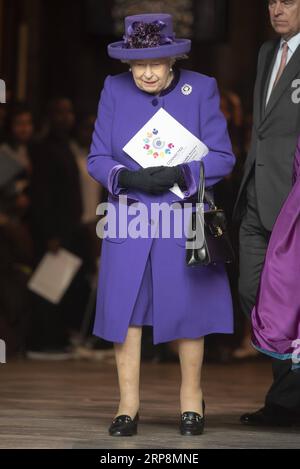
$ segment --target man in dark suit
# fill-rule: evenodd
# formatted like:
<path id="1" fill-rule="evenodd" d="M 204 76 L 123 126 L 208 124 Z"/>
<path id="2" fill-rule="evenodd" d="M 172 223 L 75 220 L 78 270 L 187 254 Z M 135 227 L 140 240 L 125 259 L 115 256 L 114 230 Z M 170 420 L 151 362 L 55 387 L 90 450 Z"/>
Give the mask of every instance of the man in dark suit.
<path id="1" fill-rule="evenodd" d="M 254 94 L 254 118 L 251 145 L 244 169 L 244 173 L 233 216 L 236 221 L 241 221 L 240 232 L 240 267 L 239 290 L 242 309 L 249 316 L 255 303 L 261 273 L 268 244 L 273 227 L 280 210 L 292 186 L 292 170 L 297 140 L 300 133 L 300 105 L 297 98 L 297 86 L 299 89 L 300 67 L 300 0 L 268 0 L 271 23 L 275 31 L 281 36 L 280 40 L 266 42 L 261 48 L 259 53 L 257 75 Z M 291 363 L 274 359 L 273 364 L 274 382 L 266 397 L 265 406 L 257 412 L 245 414 L 241 418 L 242 423 L 250 425 L 291 425 L 300 423 L 300 374 L 291 371 Z"/>

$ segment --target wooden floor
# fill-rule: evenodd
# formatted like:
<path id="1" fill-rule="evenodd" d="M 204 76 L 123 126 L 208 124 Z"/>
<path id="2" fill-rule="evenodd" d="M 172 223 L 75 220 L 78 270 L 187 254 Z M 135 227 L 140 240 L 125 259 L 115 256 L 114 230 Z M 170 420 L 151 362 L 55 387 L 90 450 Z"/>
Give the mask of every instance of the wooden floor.
<path id="1" fill-rule="evenodd" d="M 205 434 L 197 437 L 182 437 L 178 432 L 179 403 L 178 396 L 180 374 L 177 364 L 142 364 L 141 385 L 142 404 L 140 411 L 141 417 L 138 436 L 127 438 L 110 437 L 107 432 L 107 428 L 116 410 L 118 401 L 117 382 L 114 365 L 114 361 L 104 362 L 71 361 L 58 363 L 23 361 L 16 361 L 0 366 L 0 448 L 94 448 L 98 449 L 119 448 L 199 449 L 204 448 L 300 448 L 300 431 L 287 429 L 270 430 L 243 427 L 239 422 L 239 414 L 249 410 L 255 410 L 262 404 L 265 392 L 271 380 L 270 368 L 266 362 L 230 365 L 205 365 L 203 381 L 207 411 L 207 421 Z"/>

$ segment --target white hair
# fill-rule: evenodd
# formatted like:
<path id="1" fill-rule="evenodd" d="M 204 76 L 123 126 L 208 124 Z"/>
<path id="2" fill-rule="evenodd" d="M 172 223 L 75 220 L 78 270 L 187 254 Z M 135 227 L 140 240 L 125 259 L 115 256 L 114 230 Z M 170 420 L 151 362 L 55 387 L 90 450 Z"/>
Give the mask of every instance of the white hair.
<path id="1" fill-rule="evenodd" d="M 166 59 L 170 59 L 171 63 L 172 61 L 173 66 L 177 60 L 182 60 L 187 59 L 190 57 L 186 54 L 181 55 L 168 57 L 162 57 Z M 129 65 L 131 64 L 132 60 L 121 60 L 122 63 Z M 145 59 L 140 59 L 143 60 L 147 60 Z M 133 60 L 137 60 L 139 59 L 135 59 Z"/>

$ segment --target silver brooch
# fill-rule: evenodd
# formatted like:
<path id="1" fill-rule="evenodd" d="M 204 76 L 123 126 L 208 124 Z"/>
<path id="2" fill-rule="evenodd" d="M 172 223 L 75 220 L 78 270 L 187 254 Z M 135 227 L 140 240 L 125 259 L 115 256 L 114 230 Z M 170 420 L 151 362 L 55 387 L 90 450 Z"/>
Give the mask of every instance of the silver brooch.
<path id="1" fill-rule="evenodd" d="M 189 96 L 192 92 L 192 88 L 193 89 L 191 85 L 187 84 L 185 84 L 181 89 L 182 93 L 187 96 L 188 94 Z"/>

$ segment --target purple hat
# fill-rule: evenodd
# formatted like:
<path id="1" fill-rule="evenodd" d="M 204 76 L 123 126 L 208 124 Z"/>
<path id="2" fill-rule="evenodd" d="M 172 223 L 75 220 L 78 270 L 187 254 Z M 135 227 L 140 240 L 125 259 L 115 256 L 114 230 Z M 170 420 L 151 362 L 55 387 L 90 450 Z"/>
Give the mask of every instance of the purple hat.
<path id="1" fill-rule="evenodd" d="M 155 59 L 167 57 L 173 57 L 183 55 L 189 52 L 191 48 L 191 41 L 188 39 L 175 39 L 175 34 L 173 30 L 173 25 L 172 16 L 168 14 L 142 14 L 140 15 L 129 16 L 125 18 L 125 34 L 122 41 L 112 43 L 108 45 L 108 55 L 113 58 L 122 60 L 151 59 Z"/>

